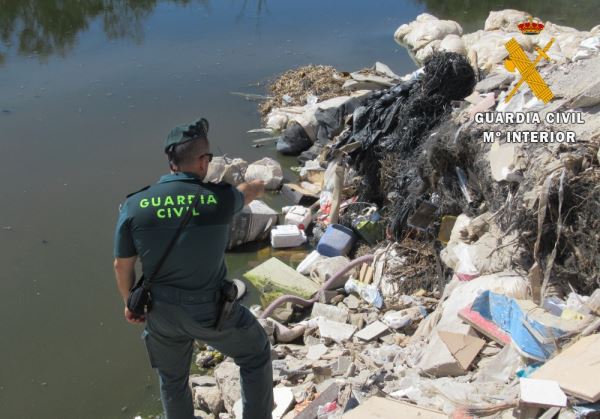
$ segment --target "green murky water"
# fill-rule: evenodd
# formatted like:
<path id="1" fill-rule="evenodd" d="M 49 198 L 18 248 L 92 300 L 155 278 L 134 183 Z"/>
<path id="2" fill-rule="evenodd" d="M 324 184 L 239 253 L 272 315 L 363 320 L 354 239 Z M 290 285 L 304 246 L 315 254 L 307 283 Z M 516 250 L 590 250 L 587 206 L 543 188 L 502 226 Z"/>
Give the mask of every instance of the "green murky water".
<path id="1" fill-rule="evenodd" d="M 267 79 L 289 68 L 311 63 L 332 65 L 349 72 L 382 60 L 400 75 L 415 69 L 406 51 L 393 42 L 394 29 L 425 11 L 460 21 L 468 31 L 480 27 L 490 9 L 523 8 L 546 19 L 587 30 L 596 23 L 597 1 L 357 1 L 189 0 L 170 1 L 144 0 L 0 0 L 0 337 L 0 418 L 131 418 L 139 412 L 157 412 L 159 407 L 157 383 L 139 338 L 141 329 L 125 324 L 112 273 L 112 236 L 119 203 L 127 193 L 156 180 L 168 168 L 160 150 L 163 138 L 172 126 L 204 115 L 211 121 L 211 140 L 215 151 L 252 160 L 276 154 L 272 145 L 255 149 L 246 131 L 260 126 L 256 105 L 228 92 L 261 93 Z M 231 275 L 236 277 L 271 255 L 268 248 L 232 252 L 227 258 Z M 267 200 L 277 207 L 283 202 L 273 195 Z"/>

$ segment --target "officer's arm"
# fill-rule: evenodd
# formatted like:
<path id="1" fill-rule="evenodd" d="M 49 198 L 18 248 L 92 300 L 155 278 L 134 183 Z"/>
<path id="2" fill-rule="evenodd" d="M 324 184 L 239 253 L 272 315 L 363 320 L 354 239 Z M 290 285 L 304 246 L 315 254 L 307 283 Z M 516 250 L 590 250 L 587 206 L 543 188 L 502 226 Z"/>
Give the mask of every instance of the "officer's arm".
<path id="1" fill-rule="evenodd" d="M 118 290 L 122 297 L 125 303 L 128 297 L 129 291 L 133 285 L 135 280 L 135 264 L 137 256 L 126 258 L 115 258 L 114 267 Z"/>
<path id="2" fill-rule="evenodd" d="M 264 193 L 265 189 L 263 181 L 259 180 L 254 180 L 254 181 L 242 183 L 237 188 L 244 196 L 244 205 L 247 205 L 255 199 L 261 197 Z"/>

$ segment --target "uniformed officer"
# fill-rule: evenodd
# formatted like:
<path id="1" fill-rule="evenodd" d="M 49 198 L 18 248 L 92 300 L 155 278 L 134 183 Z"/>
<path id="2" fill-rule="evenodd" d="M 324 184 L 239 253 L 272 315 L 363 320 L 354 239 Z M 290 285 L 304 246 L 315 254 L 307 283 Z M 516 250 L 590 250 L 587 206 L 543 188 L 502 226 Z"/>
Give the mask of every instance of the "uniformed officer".
<path id="1" fill-rule="evenodd" d="M 243 206 L 264 193 L 263 182 L 245 183 L 236 188 L 228 184 L 202 183 L 212 157 L 207 136 L 208 126 L 206 119 L 201 119 L 192 124 L 175 127 L 165 141 L 165 151 L 168 157 L 171 173 L 161 177 L 157 183 L 129 196 L 121 208 L 115 236 L 115 256 L 114 267 L 119 291 L 125 302 L 136 277 L 134 267 L 137 257 L 141 258 L 142 270 L 148 275 L 153 271 L 187 211 L 193 211 L 192 216 L 155 278 L 151 280 L 152 309 L 143 317 L 137 317 L 125 307 L 125 319 L 131 323 L 147 323 L 143 335 L 151 365 L 158 371 L 162 403 L 168 419 L 190 419 L 194 418 L 192 396 L 188 382 L 194 339 L 198 339 L 234 359 L 240 370 L 244 419 L 271 418 L 273 403 L 270 345 L 265 332 L 252 314 L 244 307 L 236 303 L 230 315 L 219 332 L 215 327 L 219 311 L 220 287 L 226 276 L 224 254 L 228 240 L 229 225 L 233 217 Z M 200 194 L 196 207 L 190 209 L 196 194 Z"/>

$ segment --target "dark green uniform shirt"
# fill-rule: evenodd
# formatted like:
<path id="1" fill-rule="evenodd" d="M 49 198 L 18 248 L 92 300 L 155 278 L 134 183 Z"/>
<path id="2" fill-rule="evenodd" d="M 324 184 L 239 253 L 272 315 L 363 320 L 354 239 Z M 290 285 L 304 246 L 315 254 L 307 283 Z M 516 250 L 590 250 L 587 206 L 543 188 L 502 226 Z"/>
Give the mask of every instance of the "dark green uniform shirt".
<path id="1" fill-rule="evenodd" d="M 209 292 L 217 290 L 226 273 L 224 254 L 228 242 L 229 226 L 234 215 L 243 208 L 244 195 L 229 184 L 202 183 L 198 177 L 189 173 L 177 173 L 162 176 L 158 183 L 129 196 L 121 208 L 115 235 L 115 257 L 124 258 L 140 255 L 144 273 L 148 276 L 152 273 L 196 195 L 200 193 L 200 198 L 191 218 L 156 277 L 152 279 L 152 284 L 171 286 L 186 290 L 205 290 Z"/>

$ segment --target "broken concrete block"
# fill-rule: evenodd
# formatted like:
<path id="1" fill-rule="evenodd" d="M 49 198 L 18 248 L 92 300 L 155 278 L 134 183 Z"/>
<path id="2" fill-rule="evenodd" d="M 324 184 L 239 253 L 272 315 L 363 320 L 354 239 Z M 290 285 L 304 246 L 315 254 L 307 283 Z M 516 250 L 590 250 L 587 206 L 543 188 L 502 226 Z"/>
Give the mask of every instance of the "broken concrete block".
<path id="1" fill-rule="evenodd" d="M 450 352 L 460 364 L 463 369 L 468 370 L 471 364 L 485 344 L 485 340 L 464 334 L 455 333 L 444 331 L 439 331 L 438 334 L 442 341 L 443 341 Z"/>
<path id="2" fill-rule="evenodd" d="M 312 318 L 323 317 L 333 321 L 342 323 L 346 323 L 348 319 L 348 313 L 346 310 L 333 306 L 319 303 L 315 303 L 312 309 L 311 316 Z"/>
<path id="3" fill-rule="evenodd" d="M 328 350 L 327 346 L 323 344 L 316 344 L 318 345 L 313 345 L 309 347 L 308 354 L 307 352 L 306 358 L 310 360 L 319 360 Z"/>
<path id="4" fill-rule="evenodd" d="M 352 363 L 352 358 L 348 356 L 342 356 L 338 357 L 333 370 L 333 375 L 344 375 Z"/>
<path id="5" fill-rule="evenodd" d="M 358 309 L 360 305 L 360 301 L 355 295 L 351 294 L 343 300 L 344 304 L 350 309 L 354 310 Z"/>
<path id="6" fill-rule="evenodd" d="M 202 410 L 207 411 L 215 415 L 217 415 L 224 410 L 224 405 L 219 388 L 215 385 L 216 386 L 198 386 L 194 387 L 193 391 L 194 399 L 194 406 Z"/>
<path id="7" fill-rule="evenodd" d="M 377 338 L 387 332 L 388 332 L 388 326 L 380 321 L 375 322 L 370 324 L 366 327 L 354 335 L 360 339 L 368 342 Z"/>
<path id="8" fill-rule="evenodd" d="M 294 397 L 293 393 L 290 388 L 282 387 L 277 387 L 273 389 L 273 393 L 275 408 L 272 413 L 272 419 L 281 419 L 285 413 L 289 410 L 291 406 L 294 401 Z"/>
<path id="9" fill-rule="evenodd" d="M 333 340 L 338 343 L 345 341 L 350 339 L 356 330 L 355 326 L 329 320 L 325 318 L 319 318 L 318 323 L 319 331 L 321 338 L 328 338 Z"/>
<path id="10" fill-rule="evenodd" d="M 379 76 L 375 74 L 364 73 L 360 72 L 354 72 L 349 75 L 352 79 L 358 82 L 367 82 L 376 84 L 380 85 L 380 88 L 390 87 L 394 85 L 394 79 L 386 76 Z"/>
<path id="11" fill-rule="evenodd" d="M 571 108 L 582 108 L 591 107 L 600 104 L 600 81 L 590 86 L 587 86 L 586 89 L 577 95 L 568 103 Z"/>
<path id="12" fill-rule="evenodd" d="M 484 93 L 503 88 L 505 86 L 507 86 L 514 80 L 515 76 L 511 73 L 498 73 L 490 75 L 476 84 L 474 91 L 475 90 L 479 92 Z"/>
<path id="13" fill-rule="evenodd" d="M 384 63 L 376 61 L 374 66 L 373 68 L 376 73 L 379 73 L 384 75 L 392 79 L 396 80 L 400 80 L 401 78 L 400 76 L 393 72 L 389 66 Z"/>
<path id="14" fill-rule="evenodd" d="M 241 391 L 239 375 L 239 368 L 234 362 L 222 362 L 215 368 L 214 373 L 215 378 L 222 397 L 225 409 L 229 412 L 232 411 L 234 403 L 241 398 Z"/>
<path id="15" fill-rule="evenodd" d="M 363 313 L 353 313 L 355 314 L 350 314 L 350 324 L 351 324 L 357 327 L 357 329 L 362 329 L 366 321 L 366 315 Z"/>
<path id="16" fill-rule="evenodd" d="M 358 375 L 351 377 L 349 381 L 354 387 L 358 387 L 359 388 L 365 385 L 367 381 L 368 381 L 372 374 L 372 372 L 368 369 L 362 369 L 358 374 Z"/>
<path id="17" fill-rule="evenodd" d="M 311 280 L 300 274 L 277 258 L 273 257 L 262 264 L 244 274 L 244 277 L 248 279 L 263 295 L 265 302 L 269 302 L 282 295 L 289 294 L 296 295 L 305 298 L 311 298 L 313 294 L 319 290 L 319 286 Z"/>
<path id="18" fill-rule="evenodd" d="M 366 418 L 389 419 L 395 419 L 399 418 L 406 419 L 440 419 L 448 417 L 441 412 L 407 403 L 392 400 L 375 396 L 368 399 L 357 407 L 345 413 L 342 417 L 344 419 L 361 419 Z"/>

